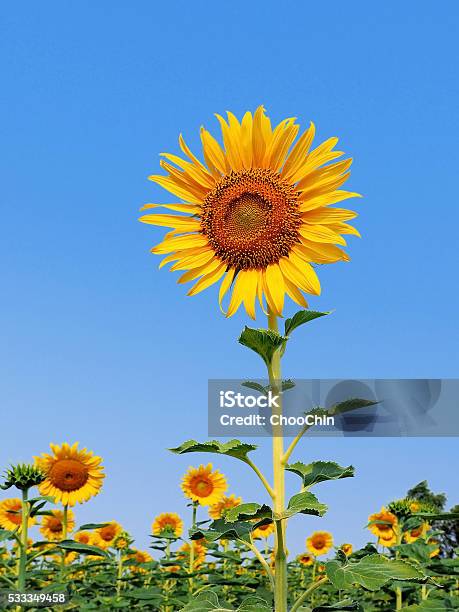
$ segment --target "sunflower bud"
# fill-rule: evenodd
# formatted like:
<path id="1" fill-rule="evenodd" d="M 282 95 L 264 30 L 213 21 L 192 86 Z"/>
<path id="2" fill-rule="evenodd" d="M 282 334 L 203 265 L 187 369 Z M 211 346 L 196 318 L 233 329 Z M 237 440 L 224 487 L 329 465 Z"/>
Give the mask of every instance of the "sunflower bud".
<path id="1" fill-rule="evenodd" d="M 6 470 L 4 477 L 4 484 L 0 485 L 1 488 L 5 490 L 14 486 L 18 489 L 22 490 L 26 490 L 34 486 L 38 485 L 45 480 L 45 476 L 41 469 L 32 464 L 18 464 L 12 466 Z"/>

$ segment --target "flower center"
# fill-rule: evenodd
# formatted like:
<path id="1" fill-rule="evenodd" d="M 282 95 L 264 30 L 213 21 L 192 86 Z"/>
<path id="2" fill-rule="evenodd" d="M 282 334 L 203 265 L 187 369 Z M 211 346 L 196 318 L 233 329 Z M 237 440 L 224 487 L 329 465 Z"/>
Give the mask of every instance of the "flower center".
<path id="1" fill-rule="evenodd" d="M 88 470 L 81 462 L 71 459 L 63 459 L 55 462 L 51 468 L 49 474 L 49 479 L 55 487 L 63 491 L 72 491 L 80 489 L 81 487 L 85 485 L 88 479 Z"/>
<path id="2" fill-rule="evenodd" d="M 195 494 L 200 497 L 207 497 L 213 492 L 213 487 L 212 483 L 207 480 L 201 479 L 197 479 L 194 484 Z"/>
<path id="3" fill-rule="evenodd" d="M 208 239 L 217 256 L 230 267 L 241 269 L 259 269 L 278 262 L 281 257 L 288 255 L 294 243 L 298 241 L 300 220 L 298 208 L 298 194 L 293 186 L 283 181 L 277 173 L 268 169 L 251 169 L 231 173 L 222 178 L 208 194 L 203 202 L 201 220 L 202 232 Z"/>
<path id="4" fill-rule="evenodd" d="M 112 540 L 115 536 L 116 535 L 116 531 L 114 527 L 112 526 L 107 526 L 100 529 L 100 536 L 104 541 L 108 542 Z"/>
<path id="5" fill-rule="evenodd" d="M 10 521 L 17 525 L 21 525 L 22 521 L 22 508 L 21 504 L 17 504 L 13 506 L 12 506 L 7 510 L 7 514 Z"/>
<path id="6" fill-rule="evenodd" d="M 319 550 L 325 547 L 325 540 L 320 538 L 321 539 L 316 539 L 314 542 L 314 547 Z"/>
<path id="7" fill-rule="evenodd" d="M 51 517 L 48 522 L 48 526 L 49 530 L 53 533 L 59 533 L 61 532 L 63 528 L 62 523 L 60 519 L 55 517 Z"/>

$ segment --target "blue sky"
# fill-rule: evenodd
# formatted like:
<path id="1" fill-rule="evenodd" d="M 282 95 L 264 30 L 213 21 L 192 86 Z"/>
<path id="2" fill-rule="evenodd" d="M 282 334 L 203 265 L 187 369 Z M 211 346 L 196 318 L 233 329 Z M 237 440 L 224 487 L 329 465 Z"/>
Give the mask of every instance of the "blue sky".
<path id="1" fill-rule="evenodd" d="M 2 437 L 0 464 L 28 460 L 54 442 L 78 440 L 104 457 L 107 476 L 102 494 L 77 510 L 77 522 L 119 519 L 145 548 L 152 518 L 161 511 L 186 512 L 178 481 L 188 465 L 209 459 L 205 456 L 176 457 L 164 450 L 189 438 L 206 439 L 208 378 L 263 377 L 262 364 L 235 341 L 247 318 L 242 312 L 228 321 L 219 313 L 214 289 L 190 299 L 171 273 L 157 270 L 158 260 L 148 252 L 163 233 L 136 222 L 142 203 L 171 199 L 145 177 L 157 171 L 160 151 L 178 152 L 178 132 L 197 150 L 200 124 L 216 131 L 215 112 L 253 110 L 262 102 L 275 121 L 294 114 L 302 124 L 317 123 L 318 140 L 337 135 L 344 150 L 356 158 L 349 187 L 366 195 L 358 202 L 360 239 L 350 238 L 351 263 L 320 268 L 323 296 L 310 300 L 313 309 L 335 309 L 335 313 L 302 329 L 290 345 L 284 364 L 285 376 L 309 378 L 458 377 L 458 330 L 457 245 L 458 87 L 456 53 L 458 5 L 423 2 L 348 3 L 236 2 L 230 3 L 80 2 L 11 5 L 3 8 L 1 129 L 4 157 L 0 172 L 2 189 L 0 390 Z M 292 520 L 290 550 L 298 553 L 307 534 L 315 528 L 332 529 L 337 542 L 364 543 L 366 516 L 422 479 L 458 503 L 446 466 L 458 461 L 457 439 L 334 439 L 302 441 L 296 457 L 301 460 L 330 459 L 356 466 L 356 479 L 322 485 L 317 493 L 332 509 L 324 519 L 305 518 Z M 228 475 L 231 490 L 252 501 L 261 491 L 245 467 L 225 458 L 214 463 Z M 260 440 L 259 463 L 269 469 L 269 440 Z"/>

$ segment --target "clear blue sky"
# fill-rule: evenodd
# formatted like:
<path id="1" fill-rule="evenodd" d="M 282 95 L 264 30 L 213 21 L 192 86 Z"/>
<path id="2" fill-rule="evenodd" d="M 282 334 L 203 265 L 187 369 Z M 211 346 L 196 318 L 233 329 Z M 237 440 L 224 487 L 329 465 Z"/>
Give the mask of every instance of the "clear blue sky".
<path id="1" fill-rule="evenodd" d="M 355 162 L 350 188 L 364 194 L 357 223 L 363 239 L 350 238 L 351 263 L 320 268 L 323 296 L 310 301 L 312 307 L 337 311 L 298 333 L 285 358 L 285 374 L 294 377 L 458 377 L 458 210 L 457 171 L 459 160 L 457 49 L 459 6 L 419 1 L 373 3 L 229 2 L 54 2 L 9 4 L 2 9 L 1 206 L 0 392 L 2 437 L 0 464 L 29 459 L 53 442 L 78 440 L 104 457 L 108 477 L 101 495 L 78 509 L 77 522 L 117 519 L 146 547 L 151 520 L 159 511 L 185 511 L 178 479 L 191 462 L 207 461 L 207 456 L 176 457 L 164 450 L 189 438 L 206 439 L 206 379 L 263 376 L 262 364 L 235 341 L 246 319 L 242 312 L 229 321 L 219 315 L 215 289 L 188 299 L 172 273 L 157 270 L 158 259 L 148 251 L 163 233 L 136 222 L 140 205 L 168 197 L 145 177 L 158 170 L 158 152 L 178 152 L 177 137 L 180 130 L 196 149 L 200 124 L 217 129 L 213 113 L 230 109 L 238 114 L 264 103 L 275 121 L 295 114 L 304 125 L 314 119 L 319 139 L 337 135 Z M 459 501 L 446 468 L 458 460 L 457 439 L 334 439 L 303 441 L 297 453 L 298 460 L 331 459 L 356 465 L 356 479 L 322 485 L 317 493 L 332 509 L 324 519 L 302 518 L 292 522 L 291 551 L 299 553 L 305 536 L 314 528 L 331 528 L 338 542 L 364 543 L 366 516 L 422 479 L 449 495 L 451 504 Z M 262 492 L 244 467 L 224 458 L 216 463 L 229 476 L 232 491 L 251 501 Z M 269 468 L 269 440 L 261 440 L 259 463 Z"/>

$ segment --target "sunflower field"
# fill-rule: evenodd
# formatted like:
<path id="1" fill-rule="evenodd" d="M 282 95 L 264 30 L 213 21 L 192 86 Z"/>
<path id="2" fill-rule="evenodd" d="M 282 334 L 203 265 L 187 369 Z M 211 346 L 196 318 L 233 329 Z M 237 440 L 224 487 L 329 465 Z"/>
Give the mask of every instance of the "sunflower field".
<path id="1" fill-rule="evenodd" d="M 340 160 L 344 153 L 335 149 L 339 139 L 332 137 L 313 148 L 315 129 L 313 122 L 302 134 L 295 118 L 288 118 L 273 126 L 262 105 L 239 120 L 231 113 L 218 119 L 221 129 L 221 144 L 206 128 L 201 128 L 202 162 L 189 148 L 181 135 L 178 142 L 185 157 L 164 153 L 160 165 L 168 174 L 149 177 L 179 200 L 175 203 L 143 205 L 142 223 L 170 229 L 151 252 L 165 256 L 159 265 L 181 273 L 178 283 L 195 282 L 187 294 L 191 296 L 219 283 L 218 298 L 221 311 L 230 318 L 242 307 L 250 318 L 265 317 L 266 327 L 244 327 L 238 342 L 262 359 L 268 384 L 246 383 L 261 395 L 273 394 L 281 399 L 273 408 L 272 473 L 263 473 L 256 460 L 256 445 L 238 440 L 189 440 L 170 450 L 177 455 L 199 456 L 182 478 L 183 509 L 166 509 L 152 520 L 149 550 L 137 550 L 128 526 L 96 515 L 93 523 L 80 525 L 77 508 L 101 492 L 105 476 L 102 458 L 75 443 L 51 444 L 49 451 L 30 459 L 30 463 L 7 466 L 1 487 L 10 495 L 0 501 L 0 609 L 96 610 L 143 609 L 161 612 L 188 611 L 252 612 L 427 611 L 459 610 L 458 507 L 446 512 L 444 499 L 431 493 L 424 482 L 416 486 L 403 499 L 393 500 L 360 521 L 368 529 L 369 541 L 362 549 L 350 542 L 339 542 L 319 524 L 328 507 L 317 497 L 321 487 L 346 485 L 332 482 L 354 477 L 354 466 L 342 466 L 331 460 L 304 462 L 296 456 L 311 425 L 305 424 L 291 440 L 284 436 L 282 394 L 295 383 L 282 377 L 282 360 L 291 338 L 332 313 L 310 310 L 304 294 L 320 296 L 319 265 L 350 261 L 345 236 L 361 236 L 350 222 L 358 213 L 334 205 L 360 195 L 340 188 L 349 178 L 352 159 Z M 264 499 L 243 499 L 216 465 L 199 461 L 210 454 L 216 464 L 222 455 L 244 464 L 248 479 L 256 479 L 264 488 Z M 288 550 L 288 521 L 299 514 L 314 517 L 317 529 L 304 535 L 304 551 L 293 559 Z M 307 414 L 330 417 L 372 406 L 376 403 L 355 396 L 330 406 L 316 406 Z M 287 298 L 302 309 L 284 318 Z M 288 499 L 286 479 L 296 483 L 296 493 Z M 40 535 L 35 541 L 28 537 L 35 525 Z M 157 213 L 162 206 L 170 213 Z"/>
<path id="2" fill-rule="evenodd" d="M 113 520 L 79 525 L 76 504 L 88 502 L 102 487 L 104 472 L 101 459 L 85 449 L 64 443 L 60 446 L 51 444 L 51 453 L 36 457 L 33 464 L 10 466 L 1 487 L 16 494 L 0 500 L 0 590 L 3 596 L 1 609 L 92 610 L 142 609 L 169 612 L 178 610 L 268 612 L 273 609 L 275 582 L 275 538 L 276 520 L 268 506 L 245 502 L 235 493 L 229 493 L 228 478 L 210 463 L 188 468 L 181 483 L 185 503 L 180 513 L 164 512 L 153 518 L 150 531 L 151 545 L 148 550 L 139 550 L 126 527 Z M 332 533 L 320 530 L 319 517 L 316 531 L 305 535 L 304 552 L 288 560 L 288 609 L 294 611 L 363 610 L 457 610 L 459 605 L 458 581 L 459 565 L 455 549 L 459 532 L 458 508 L 444 512 L 444 498 L 432 494 L 423 482 L 403 499 L 392 501 L 366 519 L 370 542 L 356 551 L 351 542 L 335 542 Z M 344 468 L 332 462 L 315 462 L 308 465 L 292 464 L 290 471 L 302 476 L 302 491 L 308 491 L 309 507 L 292 498 L 287 515 L 299 512 L 320 516 L 326 509 L 308 489 L 320 483 L 354 476 L 352 468 Z M 196 451 L 224 454 L 245 461 L 253 446 L 233 440 L 225 444 L 188 442 L 173 451 L 179 454 Z M 19 605 L 14 599 L 20 592 L 30 597 Z M 34 541 L 30 536 L 32 525 L 40 536 Z"/>

